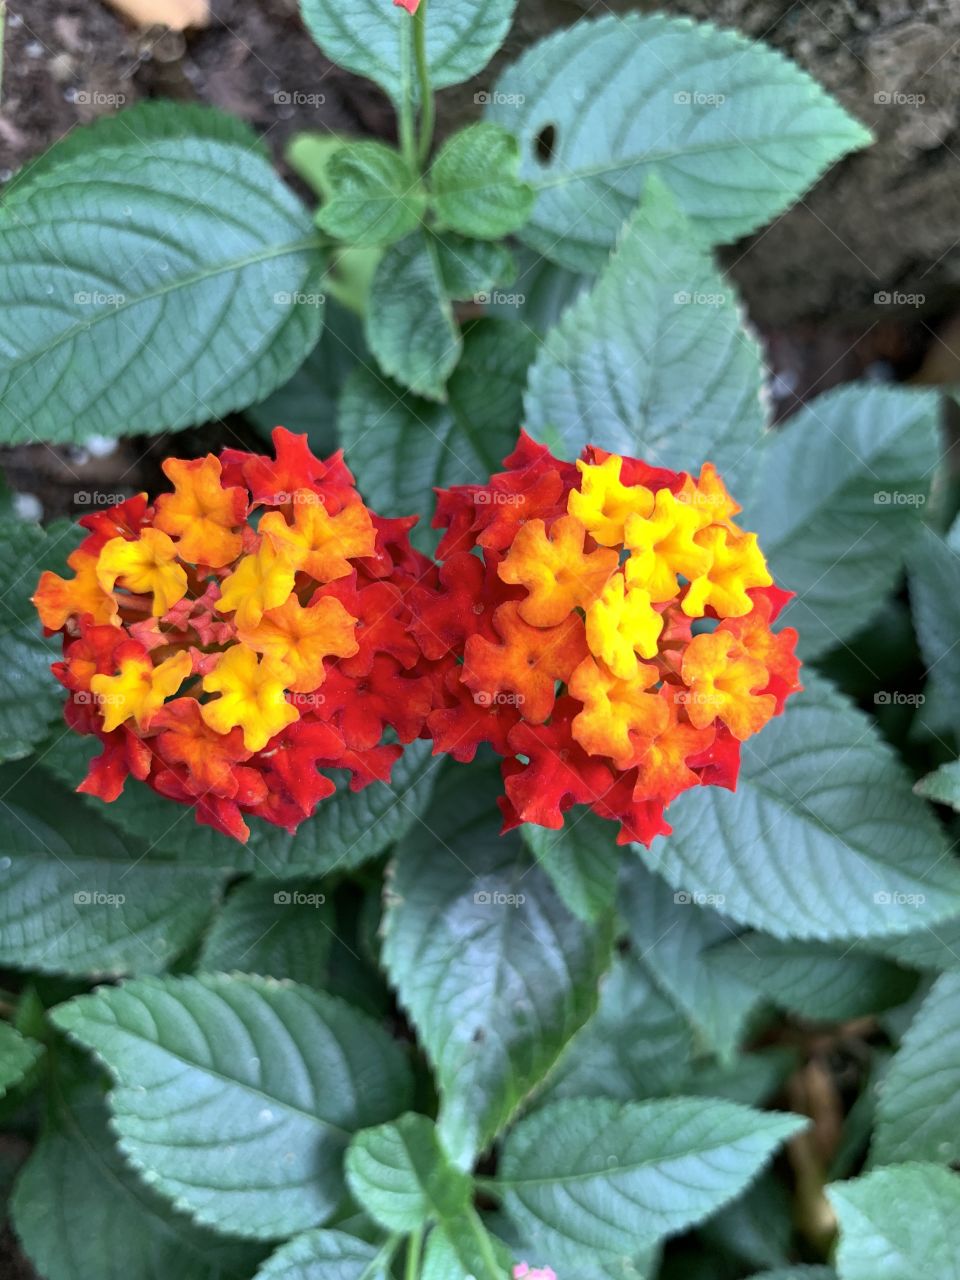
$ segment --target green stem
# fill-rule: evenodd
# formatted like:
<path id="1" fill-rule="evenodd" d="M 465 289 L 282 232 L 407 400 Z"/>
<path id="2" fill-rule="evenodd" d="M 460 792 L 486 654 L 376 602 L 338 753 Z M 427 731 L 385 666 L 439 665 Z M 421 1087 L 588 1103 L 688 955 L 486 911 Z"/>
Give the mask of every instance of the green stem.
<path id="1" fill-rule="evenodd" d="M 400 150 L 411 170 L 415 170 L 417 165 L 417 146 L 415 137 L 414 112 L 412 97 L 408 83 L 402 96 L 398 114 L 399 138 Z"/>
<path id="2" fill-rule="evenodd" d="M 405 1271 L 405 1280 L 419 1280 L 421 1255 L 424 1236 L 424 1228 L 421 1224 L 409 1238 L 407 1251 Z"/>
<path id="3" fill-rule="evenodd" d="M 388 1268 L 402 1240 L 402 1236 L 398 1233 L 393 1233 L 383 1244 L 377 1254 L 370 1262 L 361 1275 L 359 1280 L 371 1280 Z"/>
<path id="4" fill-rule="evenodd" d="M 421 169 L 425 166 L 432 144 L 435 122 L 435 101 L 430 76 L 426 45 L 427 13 L 428 0 L 421 0 L 414 17 L 414 48 L 420 100 L 420 129 L 418 153 L 418 162 Z"/>

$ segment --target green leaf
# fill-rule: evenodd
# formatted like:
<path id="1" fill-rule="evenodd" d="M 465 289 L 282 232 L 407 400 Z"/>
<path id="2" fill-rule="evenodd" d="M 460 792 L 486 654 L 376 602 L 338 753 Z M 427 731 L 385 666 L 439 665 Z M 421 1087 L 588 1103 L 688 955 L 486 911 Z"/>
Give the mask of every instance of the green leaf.
<path id="1" fill-rule="evenodd" d="M 288 881 L 249 880 L 235 888 L 216 917 L 204 941 L 196 967 L 200 970 L 234 971 L 296 981 L 315 987 L 325 986 L 324 977 L 334 935 L 334 911 L 326 897 L 327 883 L 317 878 Z"/>
<path id="2" fill-rule="evenodd" d="M 43 639 L 42 628 L 30 599 L 43 569 L 63 570 L 62 562 L 77 542 L 75 526 L 62 521 L 46 531 L 35 525 L 10 516 L 0 518 L 0 641 L 4 652 L 5 678 L 0 698 L 0 761 L 23 758 L 46 736 L 62 709 L 63 691 L 50 672 L 50 664 L 59 656 L 60 638 Z"/>
<path id="3" fill-rule="evenodd" d="M 926 925 L 917 931 L 896 937 L 874 938 L 865 938 L 860 945 L 872 953 L 884 955 L 904 965 L 921 970 L 945 970 L 960 969 L 960 918 L 953 918 Z"/>
<path id="4" fill-rule="evenodd" d="M 956 811 L 960 811 L 960 759 L 942 765 L 919 780 L 915 785 L 914 789 L 917 794 L 937 803 L 949 806 Z"/>
<path id="5" fill-rule="evenodd" d="M 455 1219 L 465 1214 L 471 1202 L 472 1181 L 469 1176 L 451 1166 L 439 1140 L 434 1122 L 425 1116 L 409 1112 L 392 1123 L 365 1130 L 354 1137 L 347 1152 L 345 1166 L 348 1185 L 361 1207 L 387 1230 L 410 1234 L 428 1222 Z"/>
<path id="6" fill-rule="evenodd" d="M 792 699 L 785 715 L 770 722 L 756 738 L 744 744 L 742 769 L 736 794 L 706 787 L 680 797 L 668 810 L 674 834 L 642 855 L 676 890 L 722 896 L 725 915 L 778 937 L 836 939 L 901 934 L 935 923 L 960 911 L 960 871 L 950 858 L 943 834 L 926 806 L 913 795 L 903 766 L 877 732 L 869 718 L 808 668 L 804 674 L 805 692 Z"/>
<path id="7" fill-rule="evenodd" d="M 857 1180 L 834 1184 L 826 1190 L 840 1220 L 840 1238 L 837 1254 L 837 1267 L 841 1280 L 960 1280 L 960 1178 L 937 1165 L 909 1164 L 879 1170 Z"/>
<path id="8" fill-rule="evenodd" d="M 432 235 L 416 233 L 393 245 L 385 252 L 373 280 L 365 324 L 366 341 L 384 372 L 418 394 L 433 400 L 443 400 L 445 384 L 460 356 L 461 340 L 443 278 L 435 241 Z"/>
<path id="9" fill-rule="evenodd" d="M 159 1191 L 199 1221 L 240 1236 L 269 1240 L 325 1223 L 343 1197 L 342 1157 L 351 1133 L 394 1116 L 409 1104 L 410 1084 L 404 1053 L 374 1021 L 334 998 L 302 986 L 253 977 L 206 976 L 137 980 L 72 1000 L 50 1015 L 59 1027 L 96 1054 L 116 1080 L 109 1102 L 123 1153 Z"/>
<path id="10" fill-rule="evenodd" d="M 907 1000 L 916 985 L 916 975 L 888 962 L 843 946 L 828 946 L 793 940 L 784 941 L 764 934 L 747 933 L 713 948 L 704 957 L 708 967 L 748 985 L 780 1007 L 806 1018 L 842 1021 L 872 1014 L 895 1006 Z"/>
<path id="11" fill-rule="evenodd" d="M 934 393 L 856 383 L 828 393 L 801 408 L 782 429 L 770 435 L 764 450 L 756 501 L 748 510 L 749 526 L 756 529 L 777 583 L 799 594 L 782 616 L 799 631 L 799 653 L 808 659 L 849 638 L 880 609 L 902 571 L 905 553 L 921 527 L 920 515 L 938 459 L 938 399 Z"/>
<path id="12" fill-rule="evenodd" d="M 440 764 L 431 757 L 431 742 L 423 739 L 408 744 L 393 768 L 390 783 L 374 783 L 358 792 L 350 791 L 342 774 L 338 779 L 338 791 L 322 801 L 313 817 L 301 826 L 295 835 L 259 821 L 250 843 L 255 859 L 253 874 L 259 877 L 296 877 L 348 872 L 377 856 L 414 826 L 429 802 Z"/>
<path id="13" fill-rule="evenodd" d="M 327 456 L 337 448 L 336 420 L 337 404 L 348 375 L 359 365 L 369 360 L 365 345 L 360 318 L 331 298 L 327 303 L 325 327 L 317 345 L 290 380 L 260 403 L 247 409 L 243 415 L 268 437 L 276 425 L 290 423 L 297 431 L 307 432 L 311 449 L 320 456 Z"/>
<path id="14" fill-rule="evenodd" d="M 554 327 L 566 309 L 590 284 L 590 278 L 566 270 L 521 245 L 515 252 L 516 275 L 511 287 L 513 292 L 491 299 L 491 314 L 503 314 L 519 319 L 538 335 L 543 336 Z"/>
<path id="15" fill-rule="evenodd" d="M 382 143 L 374 141 L 360 141 L 342 145 L 332 154 L 325 167 L 325 175 L 331 189 L 331 196 L 322 206 L 317 216 L 318 225 L 330 235 L 358 246 L 389 245 L 418 227 L 426 204 L 426 198 L 418 179 L 398 152 Z"/>
<path id="16" fill-rule="evenodd" d="M 347 10 L 335 0 L 301 0 L 302 17 L 311 35 L 330 60 L 347 69 L 376 81 L 397 104 L 402 99 L 409 74 L 413 17 L 386 0 L 359 0 Z M 510 25 L 516 0 L 459 0 L 455 6 L 435 3 L 426 20 L 426 58 L 432 84 L 437 89 L 463 82 L 480 72 L 504 40 Z"/>
<path id="17" fill-rule="evenodd" d="M 489 1234 L 478 1220 L 474 1217 L 475 1234 L 469 1237 L 459 1236 L 455 1241 L 442 1226 L 434 1228 L 429 1235 L 424 1255 L 420 1280 L 504 1280 L 512 1274 L 511 1257 L 509 1252 L 499 1240 Z"/>
<path id="18" fill-rule="evenodd" d="M 598 269 L 638 199 L 651 169 L 659 171 L 684 210 L 714 243 L 733 241 L 771 219 L 795 201 L 836 159 L 871 140 L 868 131 L 838 106 L 809 76 L 771 49 L 708 24 L 659 15 L 618 14 L 578 23 L 537 43 L 500 77 L 486 114 L 519 136 L 523 159 L 520 173 L 538 190 L 537 204 L 521 235 L 535 250 L 577 271 Z"/>
<path id="19" fill-rule="evenodd" d="M 701 1229 L 703 1245 L 709 1256 L 740 1259 L 743 1266 L 778 1266 L 790 1262 L 794 1233 L 791 1196 L 783 1182 L 768 1172 L 752 1184 L 743 1195 L 706 1223 Z"/>
<path id="20" fill-rule="evenodd" d="M 14 1086 L 20 1083 L 29 1072 L 43 1052 L 43 1047 L 35 1041 L 23 1036 L 13 1027 L 6 1023 L 0 1023 L 0 1099 Z"/>
<path id="21" fill-rule="evenodd" d="M 530 374 L 525 404 L 527 427 L 541 440 L 557 432 L 568 456 L 575 456 L 588 442 L 663 466 L 699 472 L 703 460 L 713 460 L 735 492 L 746 487 L 759 462 L 759 444 L 765 423 L 761 395 L 763 372 L 758 343 L 742 329 L 740 310 L 731 286 L 720 276 L 705 245 L 679 212 L 676 200 L 657 178 L 649 179 L 642 207 L 624 229 L 615 253 L 592 291 L 577 298 L 548 335 Z"/>
<path id="22" fill-rule="evenodd" d="M 499 319 L 482 319 L 465 330 L 463 355 L 449 382 L 447 405 L 431 404 L 383 380 L 367 369 L 358 369 L 348 381 L 340 405 L 340 433 L 349 466 L 361 477 L 365 499 L 382 514 L 400 516 L 416 510 L 424 514 L 415 540 L 427 550 L 436 539 L 429 531 L 429 513 L 434 502 L 433 487 L 484 483 L 515 445 L 527 367 L 535 346 L 535 336 L 521 324 Z"/>
<path id="23" fill-rule="evenodd" d="M 598 976 L 610 961 L 610 928 L 586 928 L 566 911 L 544 873 L 530 863 L 516 834 L 500 838 L 495 807 L 499 776 L 476 769 L 449 771 L 419 832 L 409 837 L 397 849 L 384 920 L 383 962 L 438 1077 L 441 1138 L 457 1164 L 465 1168 L 504 1125 L 532 1087 L 543 1078 L 569 1040 L 596 1008 Z"/>
<path id="24" fill-rule="evenodd" d="M 167 800 L 131 778 L 119 799 L 108 806 L 93 798 L 85 802 L 97 817 L 147 842 L 154 855 L 202 865 L 250 872 L 262 878 L 315 876 L 352 870 L 380 853 L 409 829 L 428 802 L 439 763 L 430 759 L 431 744 L 426 740 L 410 743 L 393 768 L 391 783 L 375 783 L 359 792 L 350 791 L 343 775 L 338 775 L 338 790 L 320 804 L 314 816 L 293 834 L 256 819 L 251 820 L 251 839 L 245 846 L 195 822 L 192 808 Z M 86 762 L 97 744 L 69 735 L 44 755 L 44 763 L 65 782 L 75 787 L 84 775 Z"/>
<path id="25" fill-rule="evenodd" d="M 671 1001 L 657 988 L 644 964 L 633 955 L 617 956 L 609 974 L 602 980 L 599 1005 L 595 1014 L 575 1037 L 551 1073 L 541 1098 L 550 1101 L 565 1098 L 601 1097 L 626 1102 L 674 1092 L 686 1074 L 692 1050 L 690 1025 Z"/>
<path id="26" fill-rule="evenodd" d="M 387 1267 L 375 1268 L 374 1264 L 379 1252 L 374 1246 L 338 1230 L 318 1229 L 298 1235 L 279 1248 L 257 1272 L 253 1280 L 388 1280 Z"/>
<path id="27" fill-rule="evenodd" d="M 908 558 L 910 606 L 917 638 L 926 668 L 926 684 L 924 695 L 936 721 L 939 708 L 955 708 L 960 698 L 960 657 L 955 647 L 960 625 L 960 560 L 957 549 L 925 525 L 920 531 Z M 953 764 L 948 764 L 930 779 L 925 779 L 918 787 L 919 792 L 942 803 L 953 804 L 954 784 L 958 771 Z M 918 718 L 927 720 L 926 706 L 922 703 Z"/>
<path id="28" fill-rule="evenodd" d="M 635 1254 L 641 1247 L 700 1222 L 745 1189 L 783 1141 L 803 1127 L 805 1120 L 795 1116 L 760 1112 L 720 1100 L 677 1098 L 624 1104 L 605 1099 L 569 1100 L 548 1106 L 519 1123 L 505 1140 L 496 1186 L 504 1195 L 504 1206 L 520 1230 L 535 1234 L 544 1245 L 581 1251 L 586 1255 Z"/>
<path id="29" fill-rule="evenodd" d="M 739 977 L 722 973 L 708 963 L 705 953 L 720 940 L 728 940 L 734 931 L 722 915 L 723 903 L 708 895 L 702 905 L 688 892 L 675 892 L 637 860 L 625 865 L 622 880 L 621 906 L 632 944 L 652 978 L 686 1016 L 702 1041 L 722 1058 L 730 1059 L 744 1034 L 747 1020 L 758 1001 L 758 993 Z"/>
<path id="30" fill-rule="evenodd" d="M 178 866 L 143 841 L 124 839 L 76 798 L 53 784 L 37 769 L 21 775 L 10 765 L 0 772 L 0 791 L 8 796 L 0 810 L 0 963 L 13 967 L 77 975 L 112 975 L 155 972 L 162 969 L 196 940 L 219 896 L 225 873 L 216 869 Z"/>
<path id="31" fill-rule="evenodd" d="M 512 254 L 503 244 L 488 241 L 467 239 L 450 232 L 434 235 L 433 240 L 442 281 L 448 295 L 453 299 L 471 301 L 478 305 L 485 305 L 491 301 L 491 291 L 496 285 L 509 283 L 514 278 L 516 267 Z"/>
<path id="32" fill-rule="evenodd" d="M 616 897 L 617 877 L 621 859 L 609 823 L 584 811 L 576 818 L 567 817 L 563 828 L 557 831 L 525 823 L 520 833 L 539 864 L 547 874 L 565 904 L 576 916 L 588 923 L 597 921 L 612 908 Z"/>
<path id="33" fill-rule="evenodd" d="M 0 212 L 0 284 L 6 304 L 0 322 L 0 346 L 6 355 L 0 385 L 0 429 L 7 443 L 25 440 L 81 441 L 92 433 L 115 435 L 182 427 L 242 408 L 286 382 L 316 342 L 321 328 L 323 262 L 308 212 L 281 182 L 250 134 L 215 111 L 144 105 L 122 114 L 97 144 L 97 128 L 74 130 L 69 144 L 22 180 Z"/>
<path id="34" fill-rule="evenodd" d="M 453 135 L 442 147 L 430 171 L 432 200 L 437 216 L 444 225 L 461 234 L 482 239 L 498 239 L 518 230 L 526 220 L 533 206 L 534 194 L 532 188 L 518 178 L 520 151 L 516 138 L 504 128 L 486 123 L 477 123 Z"/>
<path id="35" fill-rule="evenodd" d="M 960 973 L 941 975 L 916 1015 L 889 1067 L 880 1090 L 871 1162 L 880 1165 L 911 1161 L 954 1164 L 960 1156 L 960 979 Z"/>
<path id="36" fill-rule="evenodd" d="M 152 1280 L 175 1275 L 178 1280 L 245 1280 L 257 1259 L 250 1246 L 224 1240 L 174 1210 L 141 1180 L 120 1155 L 108 1127 L 107 1111 L 99 1084 L 65 1085 L 57 1080 L 46 1129 L 19 1177 L 12 1205 L 13 1224 L 27 1254 L 45 1280 Z"/>

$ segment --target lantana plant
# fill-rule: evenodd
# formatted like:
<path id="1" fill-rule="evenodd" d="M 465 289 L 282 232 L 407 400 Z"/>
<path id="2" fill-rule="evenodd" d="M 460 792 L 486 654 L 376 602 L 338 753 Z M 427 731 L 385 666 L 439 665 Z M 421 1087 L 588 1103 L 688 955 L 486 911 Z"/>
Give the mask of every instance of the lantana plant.
<path id="1" fill-rule="evenodd" d="M 74 518 L 30 522 L 7 504 L 0 518 L 0 577 L 6 682 L 0 708 L 0 1074 L 15 1236 L 39 1277 L 216 1280 L 867 1280 L 951 1276 L 960 1245 L 955 1044 L 960 1040 L 960 874 L 952 840 L 959 805 L 960 541 L 933 391 L 856 383 L 795 404 L 775 427 L 761 348 L 714 253 L 770 223 L 871 135 L 808 76 L 772 50 L 711 25 L 656 14 L 586 17 L 489 72 L 514 17 L 512 0 L 302 0 L 302 17 L 326 59 L 371 80 L 396 108 L 396 142 L 309 132 L 289 143 L 286 181 L 246 125 L 208 107 L 149 102 L 74 131 L 8 182 L 0 209 L 0 430 L 3 442 L 77 446 L 167 433 L 158 483 L 78 492 Z M 477 118 L 454 129 L 437 110 L 437 90 L 472 81 Z"/>

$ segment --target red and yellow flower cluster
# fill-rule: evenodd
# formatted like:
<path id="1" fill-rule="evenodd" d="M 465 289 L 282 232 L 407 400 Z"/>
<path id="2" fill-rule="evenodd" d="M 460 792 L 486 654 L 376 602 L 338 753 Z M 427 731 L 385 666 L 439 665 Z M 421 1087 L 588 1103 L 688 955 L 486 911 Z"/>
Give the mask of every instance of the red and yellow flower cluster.
<path id="1" fill-rule="evenodd" d="M 244 816 L 252 814 L 293 831 L 336 786 L 320 769 L 348 769 L 354 790 L 388 777 L 402 746 L 423 732 L 436 684 L 411 627 L 410 592 L 435 567 L 408 543 L 413 520 L 382 519 L 366 508 L 339 453 L 324 462 L 311 455 L 305 437 L 275 429 L 275 459 L 234 450 L 192 461 L 168 459 L 163 468 L 173 488 L 149 506 L 145 493 L 80 520 L 88 534 L 67 560 L 74 577 L 43 573 L 34 600 L 46 631 L 64 633 L 63 659 L 53 670 L 68 691 L 67 723 L 103 744 L 79 790 L 113 801 L 131 774 L 164 795 L 194 806 L 199 820 L 241 840 L 250 835 Z M 397 741 L 383 741 L 388 727 Z"/>
<path id="2" fill-rule="evenodd" d="M 709 462 L 696 478 L 589 447 L 576 465 L 561 461 L 523 434 L 519 446 L 489 483 L 440 490 L 435 525 L 447 529 L 439 545 L 441 591 L 417 603 L 415 633 L 428 656 L 440 659 L 442 645 L 457 658 L 446 677 L 447 707 L 434 709 L 426 719 L 437 749 L 465 761 L 485 742 L 503 757 L 505 830 L 526 821 L 558 829 L 569 806 L 581 804 L 620 823 L 619 843 L 669 833 L 663 810 L 679 793 L 695 785 L 736 786 L 741 743 L 782 710 L 787 696 L 799 688 L 794 630 L 770 630 L 789 594 L 774 586 L 754 534 L 742 531 L 732 518 L 740 511 Z"/>
<path id="3" fill-rule="evenodd" d="M 304 438 L 276 428 L 274 459 L 233 450 L 192 461 L 169 459 L 163 466 L 173 489 L 149 505 L 145 494 L 80 520 L 88 535 L 69 558 L 72 579 L 44 572 L 34 599 L 45 628 L 64 635 L 64 653 L 54 672 L 69 691 L 67 722 L 103 743 L 79 789 L 113 801 L 131 774 L 164 795 L 194 806 L 199 820 L 244 840 L 250 813 L 293 831 L 335 787 L 323 769 L 348 769 L 353 789 L 388 777 L 404 743 L 430 736 L 435 752 L 468 762 L 484 744 L 503 758 L 505 830 L 527 821 L 556 829 L 575 803 L 620 823 L 620 843 L 668 833 L 664 808 L 678 793 L 696 785 L 736 786 L 741 742 L 761 728 L 799 687 L 794 630 L 770 630 L 789 594 L 774 586 L 754 536 L 734 523 L 739 509 L 709 462 L 696 478 L 590 448 L 574 466 L 525 436 L 490 483 L 440 490 L 434 526 L 445 529 L 434 562 L 411 547 L 408 534 L 416 519 L 381 519 L 365 506 L 341 457 L 315 459 Z"/>

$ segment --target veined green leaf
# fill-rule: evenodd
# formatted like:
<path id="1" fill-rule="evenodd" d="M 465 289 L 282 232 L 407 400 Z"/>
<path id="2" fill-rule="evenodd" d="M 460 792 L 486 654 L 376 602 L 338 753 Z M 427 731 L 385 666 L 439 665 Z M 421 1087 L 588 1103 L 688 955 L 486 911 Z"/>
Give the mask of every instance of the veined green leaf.
<path id="1" fill-rule="evenodd" d="M 6 302 L 0 322 L 0 428 L 7 443 L 24 440 L 80 441 L 94 433 L 112 435 L 181 427 L 248 406 L 288 379 L 318 340 L 322 318 L 324 262 L 308 212 L 281 182 L 251 135 L 215 111 L 160 109 L 146 103 L 122 115 L 103 132 L 78 130 L 20 182 L 0 210 L 0 283 Z"/>
<path id="2" fill-rule="evenodd" d="M 676 199 L 657 177 L 650 176 L 640 209 L 624 228 L 614 254 L 594 288 L 571 304 L 548 336 L 530 372 L 525 404 L 527 427 L 541 440 L 556 433 L 571 458 L 589 443 L 660 465 L 699 473 L 702 461 L 712 459 L 735 493 L 745 496 L 758 465 L 765 414 L 761 399 L 763 372 L 758 343 L 745 332 L 734 288 L 721 277 L 702 238 L 683 217 Z"/>
<path id="3" fill-rule="evenodd" d="M 75 999 L 53 1011 L 53 1021 L 76 1041 L 93 1051 L 115 1078 L 110 1104 L 122 1151 L 159 1192 L 197 1219 L 222 1231 L 253 1238 L 274 1239 L 326 1222 L 343 1197 L 342 1157 L 352 1132 L 397 1115 L 409 1102 L 409 1073 L 403 1052 L 373 1020 L 336 999 L 307 988 L 255 977 L 203 975 L 190 977 L 136 980 Z"/>
<path id="4" fill-rule="evenodd" d="M 849 115 L 806 74 L 775 51 L 734 33 L 683 18 L 629 13 L 580 22 L 537 43 L 501 76 L 487 106 L 488 118 L 518 134 L 523 154 L 521 173 L 539 192 L 533 215 L 522 231 L 523 239 L 541 253 L 575 270 L 597 270 L 635 205 L 652 168 L 661 173 L 687 215 L 700 224 L 713 243 L 733 241 L 788 208 L 836 159 L 871 140 L 868 131 Z"/>

